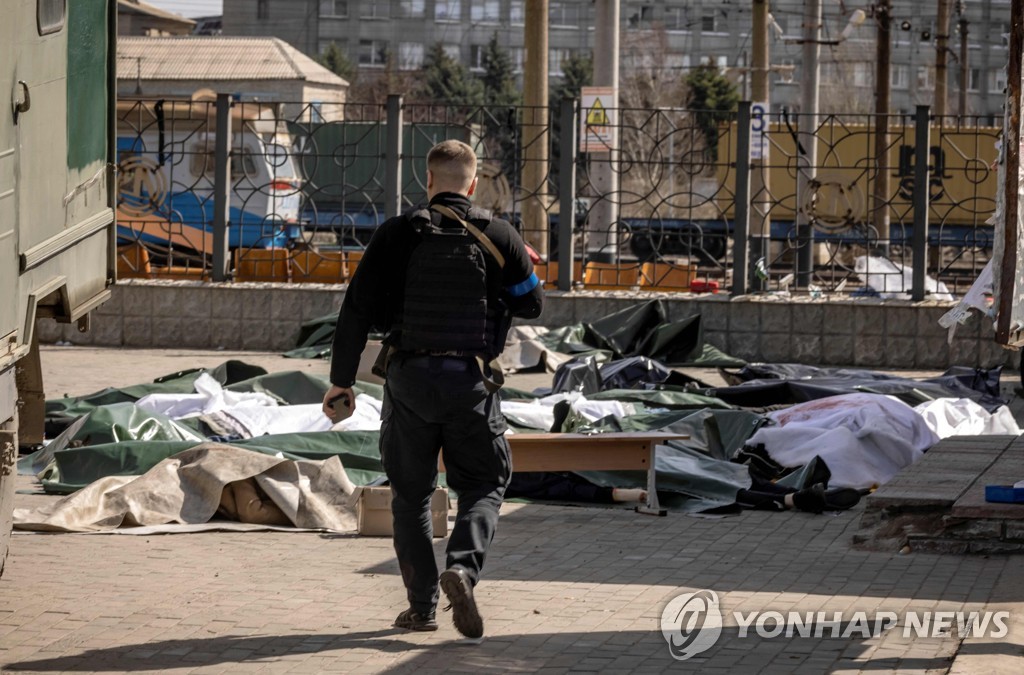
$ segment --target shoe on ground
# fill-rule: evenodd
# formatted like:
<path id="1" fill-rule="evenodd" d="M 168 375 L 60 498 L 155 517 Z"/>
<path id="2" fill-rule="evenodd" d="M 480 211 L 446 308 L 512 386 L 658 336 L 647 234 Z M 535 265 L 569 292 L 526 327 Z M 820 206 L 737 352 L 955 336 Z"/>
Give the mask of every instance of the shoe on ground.
<path id="1" fill-rule="evenodd" d="M 423 615 L 412 609 L 407 609 L 398 615 L 393 624 L 394 627 L 404 629 L 415 631 L 434 631 L 438 630 L 438 624 L 436 623 L 435 614 Z"/>
<path id="2" fill-rule="evenodd" d="M 483 621 L 477 608 L 473 594 L 473 587 L 468 576 L 462 568 L 450 568 L 442 573 L 439 578 L 439 585 L 451 603 L 449 608 L 453 611 L 453 623 L 458 632 L 468 638 L 477 639 L 483 637 Z"/>
<path id="3" fill-rule="evenodd" d="M 860 500 L 860 491 L 852 488 L 835 488 L 826 490 L 824 494 L 826 507 L 827 510 L 845 510 L 857 505 Z"/>
<path id="4" fill-rule="evenodd" d="M 825 491 L 822 485 L 817 484 L 794 493 L 792 497 L 795 508 L 802 511 L 817 514 L 822 513 L 826 507 Z"/>

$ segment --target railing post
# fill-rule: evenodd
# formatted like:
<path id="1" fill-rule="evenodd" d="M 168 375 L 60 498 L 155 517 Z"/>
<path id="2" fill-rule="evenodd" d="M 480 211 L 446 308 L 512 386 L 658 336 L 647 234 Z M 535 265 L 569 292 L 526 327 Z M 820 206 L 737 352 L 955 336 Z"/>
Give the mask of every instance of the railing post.
<path id="1" fill-rule="evenodd" d="M 574 250 L 574 237 L 576 190 L 576 161 L 578 150 L 577 100 L 573 98 L 564 98 L 560 105 L 560 121 L 561 133 L 560 142 L 559 197 L 558 255 L 559 267 L 557 286 L 560 291 L 572 291 L 572 278 L 575 257 Z"/>
<path id="2" fill-rule="evenodd" d="M 742 101 L 738 104 L 735 172 L 734 242 L 732 295 L 743 295 L 749 293 L 749 259 L 750 177 L 751 101 Z"/>
<path id="3" fill-rule="evenodd" d="M 230 211 L 231 181 L 231 158 L 232 136 L 231 111 L 232 102 L 231 94 L 217 94 L 216 104 L 214 202 L 213 244 L 212 259 L 212 279 L 218 283 L 228 280 Z"/>
<path id="4" fill-rule="evenodd" d="M 385 173 L 385 192 L 384 196 L 386 217 L 391 218 L 399 215 L 402 211 L 401 161 L 403 130 L 402 95 L 391 95 L 387 96 L 386 125 Z"/>
<path id="5" fill-rule="evenodd" d="M 929 218 L 930 173 L 929 169 L 930 153 L 930 111 L 928 105 L 918 105 L 916 109 L 915 124 L 915 156 L 913 202 L 914 221 L 912 257 L 913 270 L 911 295 L 912 301 L 920 301 L 925 299 L 925 287 Z"/>

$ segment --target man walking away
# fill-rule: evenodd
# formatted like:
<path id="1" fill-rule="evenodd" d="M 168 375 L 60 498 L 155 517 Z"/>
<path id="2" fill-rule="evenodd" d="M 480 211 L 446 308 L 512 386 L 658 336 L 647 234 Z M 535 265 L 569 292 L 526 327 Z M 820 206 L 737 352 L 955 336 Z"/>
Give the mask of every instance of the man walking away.
<path id="1" fill-rule="evenodd" d="M 325 414 L 331 415 L 331 404 L 354 406 L 352 386 L 370 328 L 385 331 L 386 378 L 380 439 L 381 460 L 391 485 L 395 549 L 410 607 L 399 615 L 393 625 L 412 630 L 436 630 L 435 610 L 441 587 L 450 601 L 456 629 L 470 639 L 483 636 L 483 622 L 473 598 L 512 469 L 497 389 L 501 379 L 500 369 L 489 364 L 501 353 L 512 317 L 535 318 L 542 312 L 543 294 L 522 239 L 509 223 L 470 205 L 477 183 L 475 154 L 467 144 L 449 139 L 434 146 L 427 155 L 427 207 L 419 207 L 383 223 L 375 233 L 347 290 L 338 320 L 332 350 L 331 387 L 324 399 Z M 439 578 L 434 556 L 429 501 L 437 481 L 437 453 L 443 449 L 448 485 L 458 493 L 458 512 L 448 545 L 446 568 Z"/>

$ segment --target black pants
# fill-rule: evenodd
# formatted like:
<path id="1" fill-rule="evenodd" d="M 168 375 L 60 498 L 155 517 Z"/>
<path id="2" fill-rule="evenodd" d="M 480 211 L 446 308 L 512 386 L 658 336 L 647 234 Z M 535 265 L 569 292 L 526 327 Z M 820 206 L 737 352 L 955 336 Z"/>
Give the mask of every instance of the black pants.
<path id="1" fill-rule="evenodd" d="M 477 363 L 471 358 L 399 355 L 394 356 L 388 368 L 383 402 L 380 441 L 382 462 L 391 485 L 395 549 L 411 608 L 422 613 L 433 611 L 438 599 L 438 573 L 433 550 L 429 500 L 437 481 L 437 452 L 443 448 L 448 485 L 459 495 L 457 516 L 448 544 L 446 567 L 462 567 L 476 584 L 497 524 L 499 511 L 511 471 L 511 459 L 498 397 L 487 393 Z"/>

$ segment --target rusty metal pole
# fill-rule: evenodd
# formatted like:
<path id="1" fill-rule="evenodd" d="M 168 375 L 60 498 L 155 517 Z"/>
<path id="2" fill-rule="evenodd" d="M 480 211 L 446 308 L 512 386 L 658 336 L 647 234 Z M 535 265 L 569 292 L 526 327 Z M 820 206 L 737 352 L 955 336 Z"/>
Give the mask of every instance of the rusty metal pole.
<path id="1" fill-rule="evenodd" d="M 617 148 L 613 147 L 606 152 L 591 153 L 590 160 L 591 183 L 599 197 L 590 212 L 586 257 L 589 261 L 614 262 L 619 259 L 618 224 L 622 196 L 619 191 L 620 181 Z M 620 0 L 595 0 L 594 65 L 593 85 L 609 87 L 615 92 L 610 106 L 618 108 L 619 58 L 619 34 Z"/>
<path id="2" fill-rule="evenodd" d="M 1011 0 L 1011 20 L 1007 75 L 1007 90 L 1008 96 L 1006 128 L 1002 154 L 1005 160 L 1004 189 L 1005 196 L 1003 248 L 998 279 L 996 342 L 1005 345 L 1010 342 L 1011 324 L 1015 298 L 1015 288 L 1018 263 L 1017 256 L 1020 210 L 1019 197 L 1020 175 L 1020 151 L 1022 53 L 1024 49 L 1024 0 Z"/>
<path id="3" fill-rule="evenodd" d="M 887 255 L 890 241 L 889 186 L 889 164 L 888 160 L 889 130 L 891 39 L 891 7 L 890 0 L 881 0 L 875 7 L 875 18 L 877 26 L 877 43 L 875 84 L 874 155 L 876 167 L 873 185 L 872 221 L 877 232 L 881 251 Z"/>
<path id="4" fill-rule="evenodd" d="M 768 145 L 762 142 L 763 135 L 767 135 L 770 128 L 770 93 L 768 79 L 770 61 L 768 39 L 769 0 L 753 0 L 752 15 L 752 61 L 751 76 L 753 105 L 763 110 L 762 121 L 754 123 L 764 126 L 757 129 L 751 139 L 755 151 L 751 154 L 751 188 L 752 196 L 750 242 L 750 257 L 757 267 L 757 273 L 750 279 L 752 290 L 761 291 L 768 289 L 768 279 L 765 275 L 771 264 L 770 229 L 770 210 L 771 206 Z M 758 263 L 761 259 L 765 261 L 762 269 Z"/>
<path id="5" fill-rule="evenodd" d="M 937 19 L 935 69 L 935 83 L 933 113 L 938 120 L 939 127 L 944 124 L 942 119 L 947 113 L 948 86 L 948 77 L 947 58 L 950 23 L 950 7 L 949 0 L 938 0 Z"/>
<path id="6" fill-rule="evenodd" d="M 968 21 L 965 15 L 962 13 L 959 21 L 960 45 L 960 64 L 960 85 L 958 95 L 958 112 L 962 119 L 968 114 L 967 95 L 969 84 L 969 74 L 968 27 Z"/>
<path id="7" fill-rule="evenodd" d="M 524 239 L 541 255 L 546 257 L 549 252 L 548 192 L 547 183 L 549 158 L 548 63 L 549 0 L 527 0 L 526 5 L 524 40 L 526 52 L 524 72 L 524 103 L 522 125 L 522 188 L 524 196 L 522 207 Z"/>

